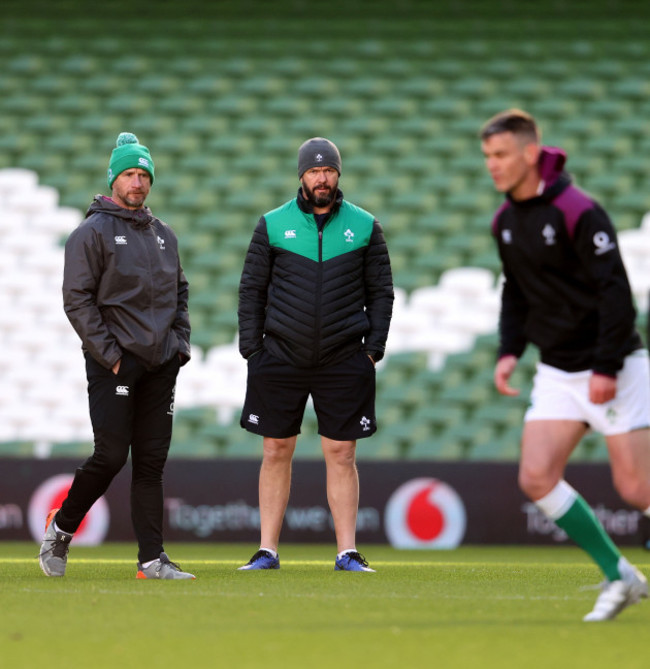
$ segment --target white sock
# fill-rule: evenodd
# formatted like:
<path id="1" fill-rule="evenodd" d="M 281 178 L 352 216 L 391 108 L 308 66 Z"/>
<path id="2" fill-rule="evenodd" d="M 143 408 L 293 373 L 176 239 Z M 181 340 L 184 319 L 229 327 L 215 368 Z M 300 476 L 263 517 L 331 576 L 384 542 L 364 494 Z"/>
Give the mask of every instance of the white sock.
<path id="1" fill-rule="evenodd" d="M 554 488 L 549 493 L 539 500 L 535 501 L 535 504 L 549 519 L 556 520 L 564 516 L 571 507 L 579 494 L 566 481 L 560 480 Z"/>
<path id="2" fill-rule="evenodd" d="M 156 559 L 154 560 L 152 560 L 145 563 L 142 563 L 142 568 L 147 568 L 157 561 Z"/>
<path id="3" fill-rule="evenodd" d="M 354 552 L 356 552 L 356 548 L 350 548 L 352 549 L 347 549 L 337 554 L 337 559 L 339 559 L 346 554 Z"/>
<path id="4" fill-rule="evenodd" d="M 53 528 L 55 531 L 56 532 L 60 532 L 67 535 L 72 536 L 72 533 L 69 533 L 64 531 L 60 529 L 54 520 L 52 522 Z"/>
<path id="5" fill-rule="evenodd" d="M 260 547 L 260 549 L 269 553 L 275 558 L 279 557 L 277 551 L 275 551 L 269 548 Z"/>

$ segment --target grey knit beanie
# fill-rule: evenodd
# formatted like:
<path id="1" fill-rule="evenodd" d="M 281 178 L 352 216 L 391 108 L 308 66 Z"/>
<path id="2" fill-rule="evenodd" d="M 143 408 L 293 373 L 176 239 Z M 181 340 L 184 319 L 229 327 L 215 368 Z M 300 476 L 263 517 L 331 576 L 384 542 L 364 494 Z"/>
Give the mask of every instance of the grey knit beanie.
<path id="1" fill-rule="evenodd" d="M 298 175 L 300 179 L 305 171 L 314 167 L 333 167 L 341 175 L 341 157 L 338 148 L 330 140 L 320 137 L 315 137 L 304 142 L 300 147 L 298 153 Z"/>

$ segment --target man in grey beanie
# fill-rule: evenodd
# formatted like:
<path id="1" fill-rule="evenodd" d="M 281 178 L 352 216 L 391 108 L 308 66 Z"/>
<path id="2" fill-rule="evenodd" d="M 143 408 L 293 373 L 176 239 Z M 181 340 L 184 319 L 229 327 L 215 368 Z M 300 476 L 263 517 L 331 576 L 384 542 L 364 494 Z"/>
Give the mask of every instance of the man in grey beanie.
<path id="1" fill-rule="evenodd" d="M 342 164 L 338 148 L 326 138 L 316 137 L 303 143 L 298 152 L 298 175 L 301 185 L 295 198 L 260 217 L 246 257 L 239 290 L 239 348 L 248 363 L 247 392 L 241 418 L 242 428 L 263 437 L 263 457 L 259 480 L 261 536 L 260 548 L 242 570 L 279 569 L 278 544 L 291 483 L 291 464 L 308 396 L 312 397 L 327 470 L 327 493 L 337 541 L 336 571 L 374 572 L 355 546 L 359 488 L 355 457 L 357 439 L 371 436 L 376 430 L 375 403 L 375 363 L 383 357 L 392 313 L 393 287 L 389 256 L 381 226 L 373 215 L 346 201 L 338 187 Z"/>
<path id="2" fill-rule="evenodd" d="M 330 140 L 319 137 L 306 140 L 299 149 L 298 154 L 298 176 L 300 180 L 304 174 L 309 168 L 324 167 L 331 167 L 335 169 L 340 177 L 341 171 L 341 158 L 337 147 Z"/>

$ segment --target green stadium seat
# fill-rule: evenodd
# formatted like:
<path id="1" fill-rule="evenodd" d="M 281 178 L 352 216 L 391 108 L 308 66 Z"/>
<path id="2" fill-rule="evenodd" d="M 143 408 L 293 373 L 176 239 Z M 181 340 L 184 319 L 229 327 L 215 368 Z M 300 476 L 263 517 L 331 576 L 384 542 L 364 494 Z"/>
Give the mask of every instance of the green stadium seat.
<path id="1" fill-rule="evenodd" d="M 515 100 L 520 100 L 528 103 L 532 103 L 546 96 L 551 90 L 551 86 L 548 81 L 536 77 L 514 76 L 504 86 L 501 94 L 507 94 Z M 517 106 L 514 102 L 512 106 Z"/>
<path id="2" fill-rule="evenodd" d="M 500 400 L 486 401 L 476 405 L 470 416 L 470 422 L 477 424 L 488 424 L 493 426 L 497 432 L 503 432 L 513 429 L 521 428 L 523 423 L 524 413 L 519 403 L 510 401 L 512 398 L 503 398 Z"/>
<path id="3" fill-rule="evenodd" d="M 0 136 L 0 155 L 6 154 L 6 158 L 10 159 L 6 166 L 11 167 L 20 166 L 20 157 L 29 154 L 36 149 L 37 137 L 17 132 Z"/>
<path id="4" fill-rule="evenodd" d="M 487 445 L 494 442 L 495 436 L 493 427 L 487 424 L 476 424 L 469 421 L 446 427 L 439 439 L 455 445 L 463 457 L 472 457 L 476 452 L 476 457 L 481 458 L 480 449 L 487 449 Z"/>
<path id="5" fill-rule="evenodd" d="M 466 455 L 469 460 L 488 461 L 518 461 L 520 454 L 521 426 L 514 426 L 499 434 L 487 432 L 478 440 L 473 445 Z"/>
<path id="6" fill-rule="evenodd" d="M 585 461 L 606 461 L 610 458 L 605 439 L 602 435 L 594 433 L 588 433 L 580 442 L 572 455 L 572 460 Z"/>
<path id="7" fill-rule="evenodd" d="M 241 83 L 240 90 L 246 94 L 250 94 L 263 99 L 272 99 L 283 92 L 285 89 L 285 83 L 281 78 L 270 76 L 264 75 L 246 77 Z"/>
<path id="8" fill-rule="evenodd" d="M 3 69 L 9 73 L 23 77 L 37 76 L 44 71 L 46 63 L 44 57 L 33 52 L 30 54 L 25 53 L 10 59 L 3 64 Z"/>
<path id="9" fill-rule="evenodd" d="M 650 95 L 650 82 L 645 78 L 628 76 L 610 85 L 608 89 L 608 95 L 612 97 L 617 98 L 631 102 L 636 102 L 647 101 Z"/>
<path id="10" fill-rule="evenodd" d="M 128 117 L 146 117 L 150 115 L 151 101 L 149 96 L 143 94 L 137 95 L 129 92 L 114 95 L 108 98 L 103 104 L 108 112 Z M 71 96 L 65 107 L 70 111 L 74 111 L 75 97 Z M 84 98 L 94 103 L 94 99 L 81 95 L 76 96 L 80 103 Z M 92 110 L 96 110 L 95 106 Z"/>
<path id="11" fill-rule="evenodd" d="M 337 79 L 320 76 L 308 76 L 298 79 L 292 83 L 291 89 L 295 95 L 313 100 L 318 100 L 336 97 L 339 89 L 339 83 Z"/>
<path id="12" fill-rule="evenodd" d="M 233 88 L 233 84 L 230 79 L 220 76 L 216 76 L 213 73 L 205 74 L 201 71 L 196 75 L 185 82 L 185 89 L 188 95 L 192 95 L 210 100 L 225 94 L 231 92 Z"/>
<path id="13" fill-rule="evenodd" d="M 226 119 L 209 114 L 194 114 L 180 120 L 180 122 L 183 132 L 197 136 L 203 140 L 212 138 L 228 131 L 228 122 Z"/>
<path id="14" fill-rule="evenodd" d="M 335 58 L 329 61 L 327 65 L 327 70 L 329 74 L 341 80 L 355 79 L 362 74 L 363 69 L 360 64 L 356 59 L 342 57 L 344 58 Z"/>
<path id="15" fill-rule="evenodd" d="M 566 167 L 570 173 L 578 175 L 582 179 L 588 175 L 597 174 L 601 174 L 606 171 L 608 171 L 607 166 L 610 163 L 602 156 L 596 156 L 588 152 L 580 152 L 569 155 Z"/>
<path id="16" fill-rule="evenodd" d="M 623 196 L 627 193 L 633 191 L 635 186 L 635 179 L 629 174 L 624 173 L 620 174 L 613 174 L 609 172 L 591 175 L 580 184 L 589 191 L 593 196 L 602 201 L 604 205 L 615 197 L 619 196 Z"/>
<path id="17" fill-rule="evenodd" d="M 454 192 L 449 194 L 445 201 L 446 206 L 451 210 L 469 215 L 473 217 L 483 214 L 488 218 L 494 210 L 494 200 L 493 193 L 489 190 L 484 190 L 481 192 Z"/>
<path id="18" fill-rule="evenodd" d="M 645 118 L 635 115 L 631 116 L 622 116 L 613 120 L 611 127 L 613 133 L 622 135 L 632 139 L 640 138 L 641 139 L 646 139 L 650 138 L 650 129 Z"/>
<path id="19" fill-rule="evenodd" d="M 158 112 L 181 120 L 193 115 L 199 115 L 205 112 L 206 107 L 203 101 L 199 98 L 192 96 L 188 96 L 182 91 L 177 91 L 172 94 L 170 91 L 158 104 Z"/>
<path id="20" fill-rule="evenodd" d="M 578 104 L 576 101 L 557 95 L 550 95 L 536 101 L 528 111 L 534 115 L 540 123 L 543 131 L 547 121 L 553 124 L 563 119 L 578 116 L 579 112 Z"/>
<path id="21" fill-rule="evenodd" d="M 599 118 L 568 118 L 554 124 L 554 131 L 563 133 L 572 137 L 582 140 L 600 136 L 605 130 L 605 124 Z"/>
<path id="22" fill-rule="evenodd" d="M 588 151 L 596 155 L 601 155 L 607 158 L 612 158 L 621 157 L 631 152 L 633 148 L 631 140 L 629 138 L 618 135 L 601 134 L 590 139 L 588 143 Z"/>
<path id="23" fill-rule="evenodd" d="M 49 100 L 33 93 L 16 92 L 16 94 L 4 99 L 0 101 L 0 108 L 3 113 L 27 117 L 37 114 L 45 113 L 51 108 L 51 104 Z"/>
<path id="24" fill-rule="evenodd" d="M 443 436 L 438 437 L 413 441 L 405 450 L 403 458 L 409 460 L 459 460 L 463 459 L 465 455 L 462 449 L 458 443 L 448 439 Z"/>
<path id="25" fill-rule="evenodd" d="M 422 113 L 426 115 L 431 115 L 435 118 L 454 119 L 465 116 L 470 112 L 470 102 L 450 96 L 435 97 L 422 105 Z"/>
<path id="26" fill-rule="evenodd" d="M 497 91 L 497 85 L 490 79 L 480 76 L 464 76 L 452 85 L 451 89 L 458 97 L 469 100 L 480 99 L 486 99 L 492 97 Z"/>
<path id="27" fill-rule="evenodd" d="M 237 119 L 254 112 L 259 102 L 253 96 L 245 96 L 234 92 L 218 96 L 209 102 L 207 108 L 203 113 L 211 113 Z"/>
<path id="28" fill-rule="evenodd" d="M 648 171 L 648 166 L 645 154 L 640 154 L 636 152 L 631 153 L 617 158 L 613 166 L 612 173 L 619 174 L 623 178 L 628 178 L 633 185 L 639 179 L 645 179 Z"/>
<path id="29" fill-rule="evenodd" d="M 451 426 L 462 424 L 465 420 L 467 415 L 461 404 L 443 397 L 439 395 L 421 398 L 422 400 L 415 409 L 411 417 L 412 422 L 425 426 L 428 434 L 439 434 L 443 431 Z"/>
<path id="30" fill-rule="evenodd" d="M 558 84 L 557 91 L 571 100 L 588 101 L 599 99 L 605 97 L 606 89 L 601 82 L 591 77 L 570 77 Z"/>
<path id="31" fill-rule="evenodd" d="M 248 459 L 256 459 L 261 461 L 263 453 L 262 438 L 246 431 L 237 424 L 230 430 L 226 444 L 223 450 L 220 454 L 225 457 L 237 459 L 239 458 Z"/>
<path id="32" fill-rule="evenodd" d="M 444 80 L 449 80 L 455 82 L 464 77 L 467 73 L 465 64 L 459 59 L 447 58 L 449 59 L 439 58 L 440 59 L 435 59 L 428 63 L 426 70 L 429 74 Z"/>
<path id="33" fill-rule="evenodd" d="M 620 119 L 629 113 L 630 103 L 624 99 L 607 96 L 600 99 L 589 102 L 589 112 L 591 117 L 609 121 Z"/>
<path id="34" fill-rule="evenodd" d="M 0 457 L 22 457 L 29 458 L 34 456 L 34 446 L 31 442 L 21 441 L 9 441 L 0 443 Z"/>

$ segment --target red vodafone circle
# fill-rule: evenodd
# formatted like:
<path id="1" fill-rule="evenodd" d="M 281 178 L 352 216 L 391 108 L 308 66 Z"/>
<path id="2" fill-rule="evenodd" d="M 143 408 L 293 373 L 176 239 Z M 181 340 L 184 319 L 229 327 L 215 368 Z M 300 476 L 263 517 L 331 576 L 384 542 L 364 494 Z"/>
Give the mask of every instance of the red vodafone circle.
<path id="1" fill-rule="evenodd" d="M 462 541 L 466 528 L 466 514 L 464 505 L 458 493 L 448 484 L 433 478 L 417 478 L 402 484 L 391 496 L 387 504 L 385 514 L 385 530 L 391 545 L 400 548 L 428 548 L 445 549 L 457 547 Z"/>
<path id="2" fill-rule="evenodd" d="M 445 524 L 445 518 L 440 508 L 430 502 L 432 487 L 430 486 L 421 490 L 411 501 L 407 508 L 406 523 L 408 528 L 414 537 L 425 542 L 434 540 L 443 531 Z"/>
<path id="3" fill-rule="evenodd" d="M 73 476 L 68 474 L 61 474 L 46 479 L 33 493 L 29 503 L 28 514 L 28 521 L 31 534 L 35 541 L 41 542 L 45 529 L 45 520 L 50 510 L 60 507 L 68 492 L 73 480 Z M 101 497 L 95 503 L 85 517 L 74 536 L 73 541 L 76 545 L 98 545 L 103 541 L 108 531 L 110 520 L 110 512 L 105 498 Z"/>

